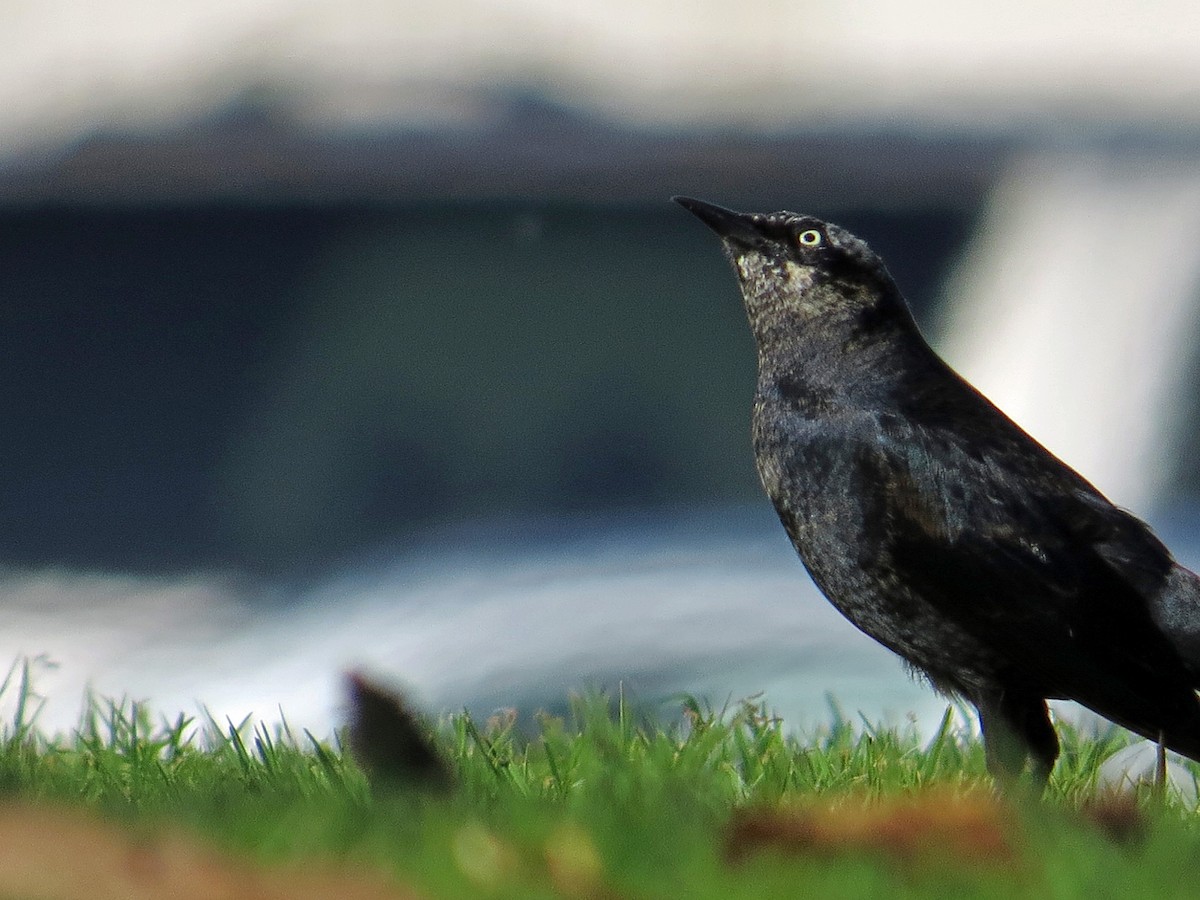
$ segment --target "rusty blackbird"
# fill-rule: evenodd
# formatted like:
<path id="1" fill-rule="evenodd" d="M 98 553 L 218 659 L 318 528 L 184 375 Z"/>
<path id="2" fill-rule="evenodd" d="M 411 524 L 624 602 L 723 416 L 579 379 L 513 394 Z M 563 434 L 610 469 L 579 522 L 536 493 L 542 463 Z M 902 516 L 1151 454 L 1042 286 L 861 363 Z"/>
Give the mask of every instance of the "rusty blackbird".
<path id="1" fill-rule="evenodd" d="M 1002 786 L 1023 779 L 1041 790 L 1060 751 L 1045 700 L 1071 699 L 1117 723 L 1196 760 L 1200 755 L 1200 578 L 1181 566 L 1145 523 L 1111 504 L 1097 489 L 1034 440 L 947 365 L 927 344 L 884 263 L 864 242 L 833 223 L 789 212 L 747 215 L 687 197 L 673 198 L 718 234 L 737 275 L 758 351 L 758 376 L 751 423 L 758 475 L 807 571 L 831 603 L 857 627 L 899 655 L 938 690 L 970 701 L 978 711 L 989 770 Z"/>

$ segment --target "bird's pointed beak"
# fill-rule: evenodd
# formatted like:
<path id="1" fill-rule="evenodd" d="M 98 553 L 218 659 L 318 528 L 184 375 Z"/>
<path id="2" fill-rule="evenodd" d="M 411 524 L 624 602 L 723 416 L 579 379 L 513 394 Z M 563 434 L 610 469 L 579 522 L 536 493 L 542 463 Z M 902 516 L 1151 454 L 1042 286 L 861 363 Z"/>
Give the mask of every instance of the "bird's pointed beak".
<path id="1" fill-rule="evenodd" d="M 690 197 L 674 196 L 673 200 L 696 216 L 725 240 L 747 245 L 751 245 L 761 242 L 763 235 L 758 226 L 758 215 L 742 213 Z"/>

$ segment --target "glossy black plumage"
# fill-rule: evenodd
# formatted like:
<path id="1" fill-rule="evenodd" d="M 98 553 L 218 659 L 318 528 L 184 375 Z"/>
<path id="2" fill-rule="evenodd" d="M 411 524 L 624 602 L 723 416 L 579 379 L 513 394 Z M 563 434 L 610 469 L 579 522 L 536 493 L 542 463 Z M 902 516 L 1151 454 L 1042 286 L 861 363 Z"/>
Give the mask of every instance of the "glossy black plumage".
<path id="1" fill-rule="evenodd" d="M 1043 784 L 1059 752 L 1046 707 L 1046 698 L 1070 699 L 1194 759 L 1200 759 L 1200 579 L 1180 566 L 1144 523 L 1108 502 L 1095 488 L 1030 437 L 944 363 L 927 345 L 883 263 L 862 241 L 835 225 L 795 213 L 742 214 L 689 198 L 675 199 L 718 233 L 737 274 L 758 347 L 759 371 L 753 414 L 754 451 L 761 480 L 808 571 L 829 600 L 856 626 L 903 657 L 939 689 L 968 699 L 979 711 L 991 772 L 1004 781 L 1015 777 L 1031 759 L 1035 781 Z"/>

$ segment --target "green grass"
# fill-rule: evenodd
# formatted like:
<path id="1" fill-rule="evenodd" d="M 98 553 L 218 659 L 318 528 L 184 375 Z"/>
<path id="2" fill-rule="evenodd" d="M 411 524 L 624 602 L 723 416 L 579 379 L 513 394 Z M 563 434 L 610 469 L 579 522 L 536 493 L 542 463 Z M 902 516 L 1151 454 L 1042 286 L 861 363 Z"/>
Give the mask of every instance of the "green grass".
<path id="1" fill-rule="evenodd" d="M 1176 799 L 1141 794 L 1134 807 L 1118 805 L 1117 816 L 1135 820 L 1139 835 L 1117 842 L 1083 812 L 1094 802 L 1097 766 L 1125 740 L 1116 732 L 1097 740 L 1060 725 L 1064 749 L 1045 801 L 1002 810 L 1003 834 L 1013 850 L 1011 859 L 957 845 L 955 832 L 915 856 L 892 852 L 893 838 L 819 838 L 783 847 L 769 838 L 731 855 L 732 823 L 766 810 L 800 810 L 841 803 L 846 819 L 901 798 L 931 797 L 934 811 L 960 797 L 994 810 L 980 744 L 952 729 L 950 716 L 934 738 L 922 741 L 911 731 L 855 726 L 839 718 L 817 733 L 796 737 L 760 703 L 743 703 L 721 714 L 683 698 L 674 725 L 646 716 L 622 695 L 572 698 L 568 717 L 500 715 L 484 723 L 461 713 L 430 724 L 461 785 L 452 796 L 373 788 L 339 741 L 252 724 L 161 718 L 128 701 L 94 701 L 75 736 L 49 738 L 37 731 L 30 687 L 18 671 L 2 688 L 18 700 L 14 717 L 0 731 L 0 788 L 10 802 L 88 809 L 141 836 L 177 828 L 255 864 L 312 864 L 352 871 L 379 871 L 429 897 L 780 897 L 967 896 L 998 897 L 1191 896 L 1200 880 L 1200 836 L 1193 811 Z M 902 813 L 901 832 L 920 828 Z"/>

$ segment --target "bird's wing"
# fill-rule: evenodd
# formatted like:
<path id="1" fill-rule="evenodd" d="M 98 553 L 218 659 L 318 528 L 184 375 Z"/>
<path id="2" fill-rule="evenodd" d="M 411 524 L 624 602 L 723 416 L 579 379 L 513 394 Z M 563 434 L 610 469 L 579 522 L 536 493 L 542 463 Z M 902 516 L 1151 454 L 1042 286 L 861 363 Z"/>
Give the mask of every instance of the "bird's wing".
<path id="1" fill-rule="evenodd" d="M 1149 614 L 1150 593 L 1160 587 L 1172 562 L 1169 554 L 1142 523 L 1112 506 L 1085 481 L 1018 430 L 992 430 L 987 441 L 964 441 L 962 432 L 901 425 L 904 432 L 861 450 L 893 524 L 884 540 L 898 578 L 947 617 L 1000 654 L 1048 695 L 1074 699 L 1111 719 L 1152 737 L 1161 731 L 1181 736 L 1175 741 L 1200 750 L 1200 707 L 1183 663 Z"/>

